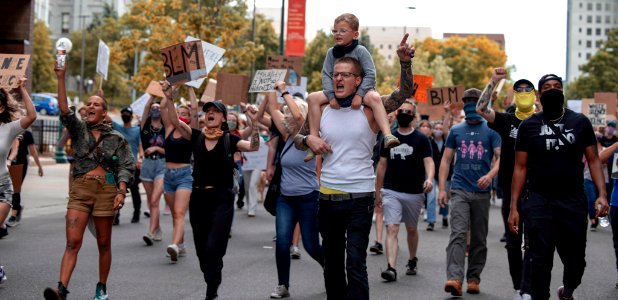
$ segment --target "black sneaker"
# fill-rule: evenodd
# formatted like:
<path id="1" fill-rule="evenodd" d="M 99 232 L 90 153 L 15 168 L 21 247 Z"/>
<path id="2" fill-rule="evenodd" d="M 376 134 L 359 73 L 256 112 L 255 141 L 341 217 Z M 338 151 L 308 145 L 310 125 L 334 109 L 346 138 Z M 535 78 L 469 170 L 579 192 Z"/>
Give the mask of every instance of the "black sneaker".
<path id="1" fill-rule="evenodd" d="M 389 266 L 386 270 L 382 271 L 381 276 L 386 282 L 392 282 L 397 280 L 397 273 L 395 269 Z"/>
<path id="2" fill-rule="evenodd" d="M 596 231 L 598 226 L 598 222 L 596 218 L 592 218 L 594 219 L 591 219 L 591 223 L 590 228 L 591 231 Z"/>
<path id="3" fill-rule="evenodd" d="M 244 206 L 245 205 L 244 201 L 239 199 L 236 204 L 237 204 L 238 209 L 242 209 Z"/>
<path id="4" fill-rule="evenodd" d="M 444 229 L 448 228 L 449 224 L 448 223 L 448 218 L 444 217 L 442 221 L 442 228 Z"/>
<path id="5" fill-rule="evenodd" d="M 429 223 L 426 230 L 429 231 L 433 231 L 434 229 L 434 223 Z"/>
<path id="6" fill-rule="evenodd" d="M 44 290 L 44 299 L 49 300 L 66 300 L 67 296 L 68 293 L 69 295 L 69 291 L 64 286 L 61 282 L 58 282 L 58 288 L 54 289 L 49 287 Z"/>
<path id="7" fill-rule="evenodd" d="M 145 217 L 150 218 L 150 211 L 149 210 L 145 210 L 143 213 Z"/>
<path id="8" fill-rule="evenodd" d="M 0 227 L 0 239 L 1 239 L 6 236 L 8 235 L 8 230 L 5 226 L 5 228 Z"/>
<path id="9" fill-rule="evenodd" d="M 408 260 L 408 264 L 406 266 L 407 270 L 406 271 L 406 275 L 416 275 L 417 273 L 417 262 L 418 260 L 415 256 L 412 260 Z"/>
<path id="10" fill-rule="evenodd" d="M 380 243 L 376 241 L 375 244 L 370 247 L 370 252 L 377 254 L 382 254 L 383 252 L 383 245 Z"/>
<path id="11" fill-rule="evenodd" d="M 10 216 L 6 223 L 6 226 L 9 227 L 14 227 L 18 225 L 19 223 L 16 216 Z"/>
<path id="12" fill-rule="evenodd" d="M 119 218 L 120 214 L 118 213 L 116 213 L 115 216 L 114 220 L 112 225 L 119 225 Z"/>
<path id="13" fill-rule="evenodd" d="M 135 211 L 133 214 L 133 216 L 131 220 L 131 223 L 139 223 L 140 217 L 140 213 L 139 211 Z"/>

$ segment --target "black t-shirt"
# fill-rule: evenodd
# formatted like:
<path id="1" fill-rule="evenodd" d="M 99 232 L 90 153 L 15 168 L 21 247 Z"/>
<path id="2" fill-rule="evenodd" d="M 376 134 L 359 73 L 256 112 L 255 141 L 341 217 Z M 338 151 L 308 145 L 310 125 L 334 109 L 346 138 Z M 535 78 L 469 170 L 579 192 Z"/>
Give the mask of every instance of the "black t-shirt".
<path id="1" fill-rule="evenodd" d="M 601 139 L 601 145 L 606 148 L 609 147 L 615 143 L 618 142 L 618 137 L 617 137 L 613 135 L 611 136 L 613 137 L 609 138 L 608 137 L 604 135 Z"/>
<path id="2" fill-rule="evenodd" d="M 519 128 L 516 144 L 516 151 L 528 152 L 527 171 L 527 181 L 529 190 L 548 196 L 563 195 L 567 194 L 580 196 L 583 192 L 583 170 L 584 166 L 583 159 L 586 147 L 596 145 L 597 141 L 590 120 L 582 114 L 566 109 L 563 118 L 554 125 L 570 143 L 565 145 L 548 125 L 548 121 L 543 118 L 543 113 L 536 113 L 522 122 Z"/>
<path id="3" fill-rule="evenodd" d="M 225 135 L 221 136 L 213 149 L 207 150 L 204 142 L 197 145 L 199 140 L 205 141 L 205 138 L 200 140 L 201 131 L 193 128 L 191 138 L 194 160 L 193 174 L 194 185 L 201 187 L 210 186 L 232 188 L 233 184 L 233 165 L 225 152 L 224 141 Z M 229 133 L 229 151 L 232 155 L 238 151 L 237 144 L 241 139 L 237 136 Z"/>
<path id="4" fill-rule="evenodd" d="M 498 176 L 498 180 L 500 187 L 509 190 L 505 192 L 510 192 L 511 183 L 515 161 L 515 145 L 519 128 L 522 121 L 517 118 L 514 114 L 495 112 L 495 119 L 493 123 L 488 123 L 488 127 L 496 131 L 500 135 L 502 142 L 500 161 Z"/>
<path id="5" fill-rule="evenodd" d="M 165 129 L 163 125 L 158 129 L 151 128 L 151 120 L 149 116 L 144 125 L 141 129 L 140 134 L 141 141 L 143 149 L 145 150 L 152 146 L 158 146 L 163 148 L 165 139 Z M 158 151 L 150 155 L 156 154 L 161 158 L 165 157 L 164 153 L 159 153 Z"/>
<path id="6" fill-rule="evenodd" d="M 413 194 L 418 194 L 423 193 L 423 183 L 425 180 L 425 171 L 423 159 L 427 157 L 432 157 L 432 147 L 428 137 L 416 130 L 405 135 L 395 130 L 393 134 L 397 137 L 401 143 L 399 146 L 389 149 L 384 148 L 381 144 L 380 156 L 387 158 L 387 167 L 385 173 L 383 187 L 394 191 Z"/>
<path id="7" fill-rule="evenodd" d="M 28 147 L 34 143 L 33 134 L 29 131 L 24 131 L 22 135 L 24 137 L 20 140 L 19 144 L 18 151 L 15 161 L 16 159 L 16 164 L 27 164 L 27 161 L 29 152 Z"/>

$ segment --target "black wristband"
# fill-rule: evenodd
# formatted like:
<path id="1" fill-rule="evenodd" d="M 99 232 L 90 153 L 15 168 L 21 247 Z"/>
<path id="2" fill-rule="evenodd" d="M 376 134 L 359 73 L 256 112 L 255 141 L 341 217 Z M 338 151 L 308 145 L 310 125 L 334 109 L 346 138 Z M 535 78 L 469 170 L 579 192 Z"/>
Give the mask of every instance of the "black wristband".
<path id="1" fill-rule="evenodd" d="M 281 93 L 281 97 L 285 96 L 286 95 L 287 95 L 291 94 L 287 91 Z"/>

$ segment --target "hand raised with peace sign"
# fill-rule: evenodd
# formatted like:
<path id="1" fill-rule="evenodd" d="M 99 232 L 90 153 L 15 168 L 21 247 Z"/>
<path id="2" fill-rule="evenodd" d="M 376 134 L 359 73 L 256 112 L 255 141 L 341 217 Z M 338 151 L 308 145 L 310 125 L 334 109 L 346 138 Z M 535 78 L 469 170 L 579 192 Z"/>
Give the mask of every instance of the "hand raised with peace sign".
<path id="1" fill-rule="evenodd" d="M 402 62 L 410 62 L 414 56 L 415 52 L 415 49 L 413 45 L 411 47 L 407 42 L 407 38 L 408 40 L 409 35 L 407 32 L 403 37 L 397 50 L 397 54 Z"/>

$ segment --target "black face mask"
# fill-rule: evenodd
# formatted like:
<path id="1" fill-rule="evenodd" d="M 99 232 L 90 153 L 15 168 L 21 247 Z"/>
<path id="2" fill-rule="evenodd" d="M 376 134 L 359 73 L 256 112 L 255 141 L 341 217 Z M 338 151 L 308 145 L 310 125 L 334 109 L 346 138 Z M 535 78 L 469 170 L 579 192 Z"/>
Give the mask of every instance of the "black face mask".
<path id="1" fill-rule="evenodd" d="M 414 117 L 411 115 L 404 113 L 398 113 L 396 116 L 397 121 L 399 126 L 402 127 L 409 127 L 409 126 L 412 121 Z"/>
<path id="2" fill-rule="evenodd" d="M 121 115 L 121 117 L 124 123 L 128 123 L 131 122 L 132 118 L 132 116 L 130 115 Z"/>
<path id="3" fill-rule="evenodd" d="M 549 119 L 556 119 L 560 117 L 563 111 L 564 101 L 564 95 L 562 91 L 557 89 L 551 89 L 542 93 L 541 96 L 540 101 L 543 107 L 543 112 L 547 117 Z"/>

